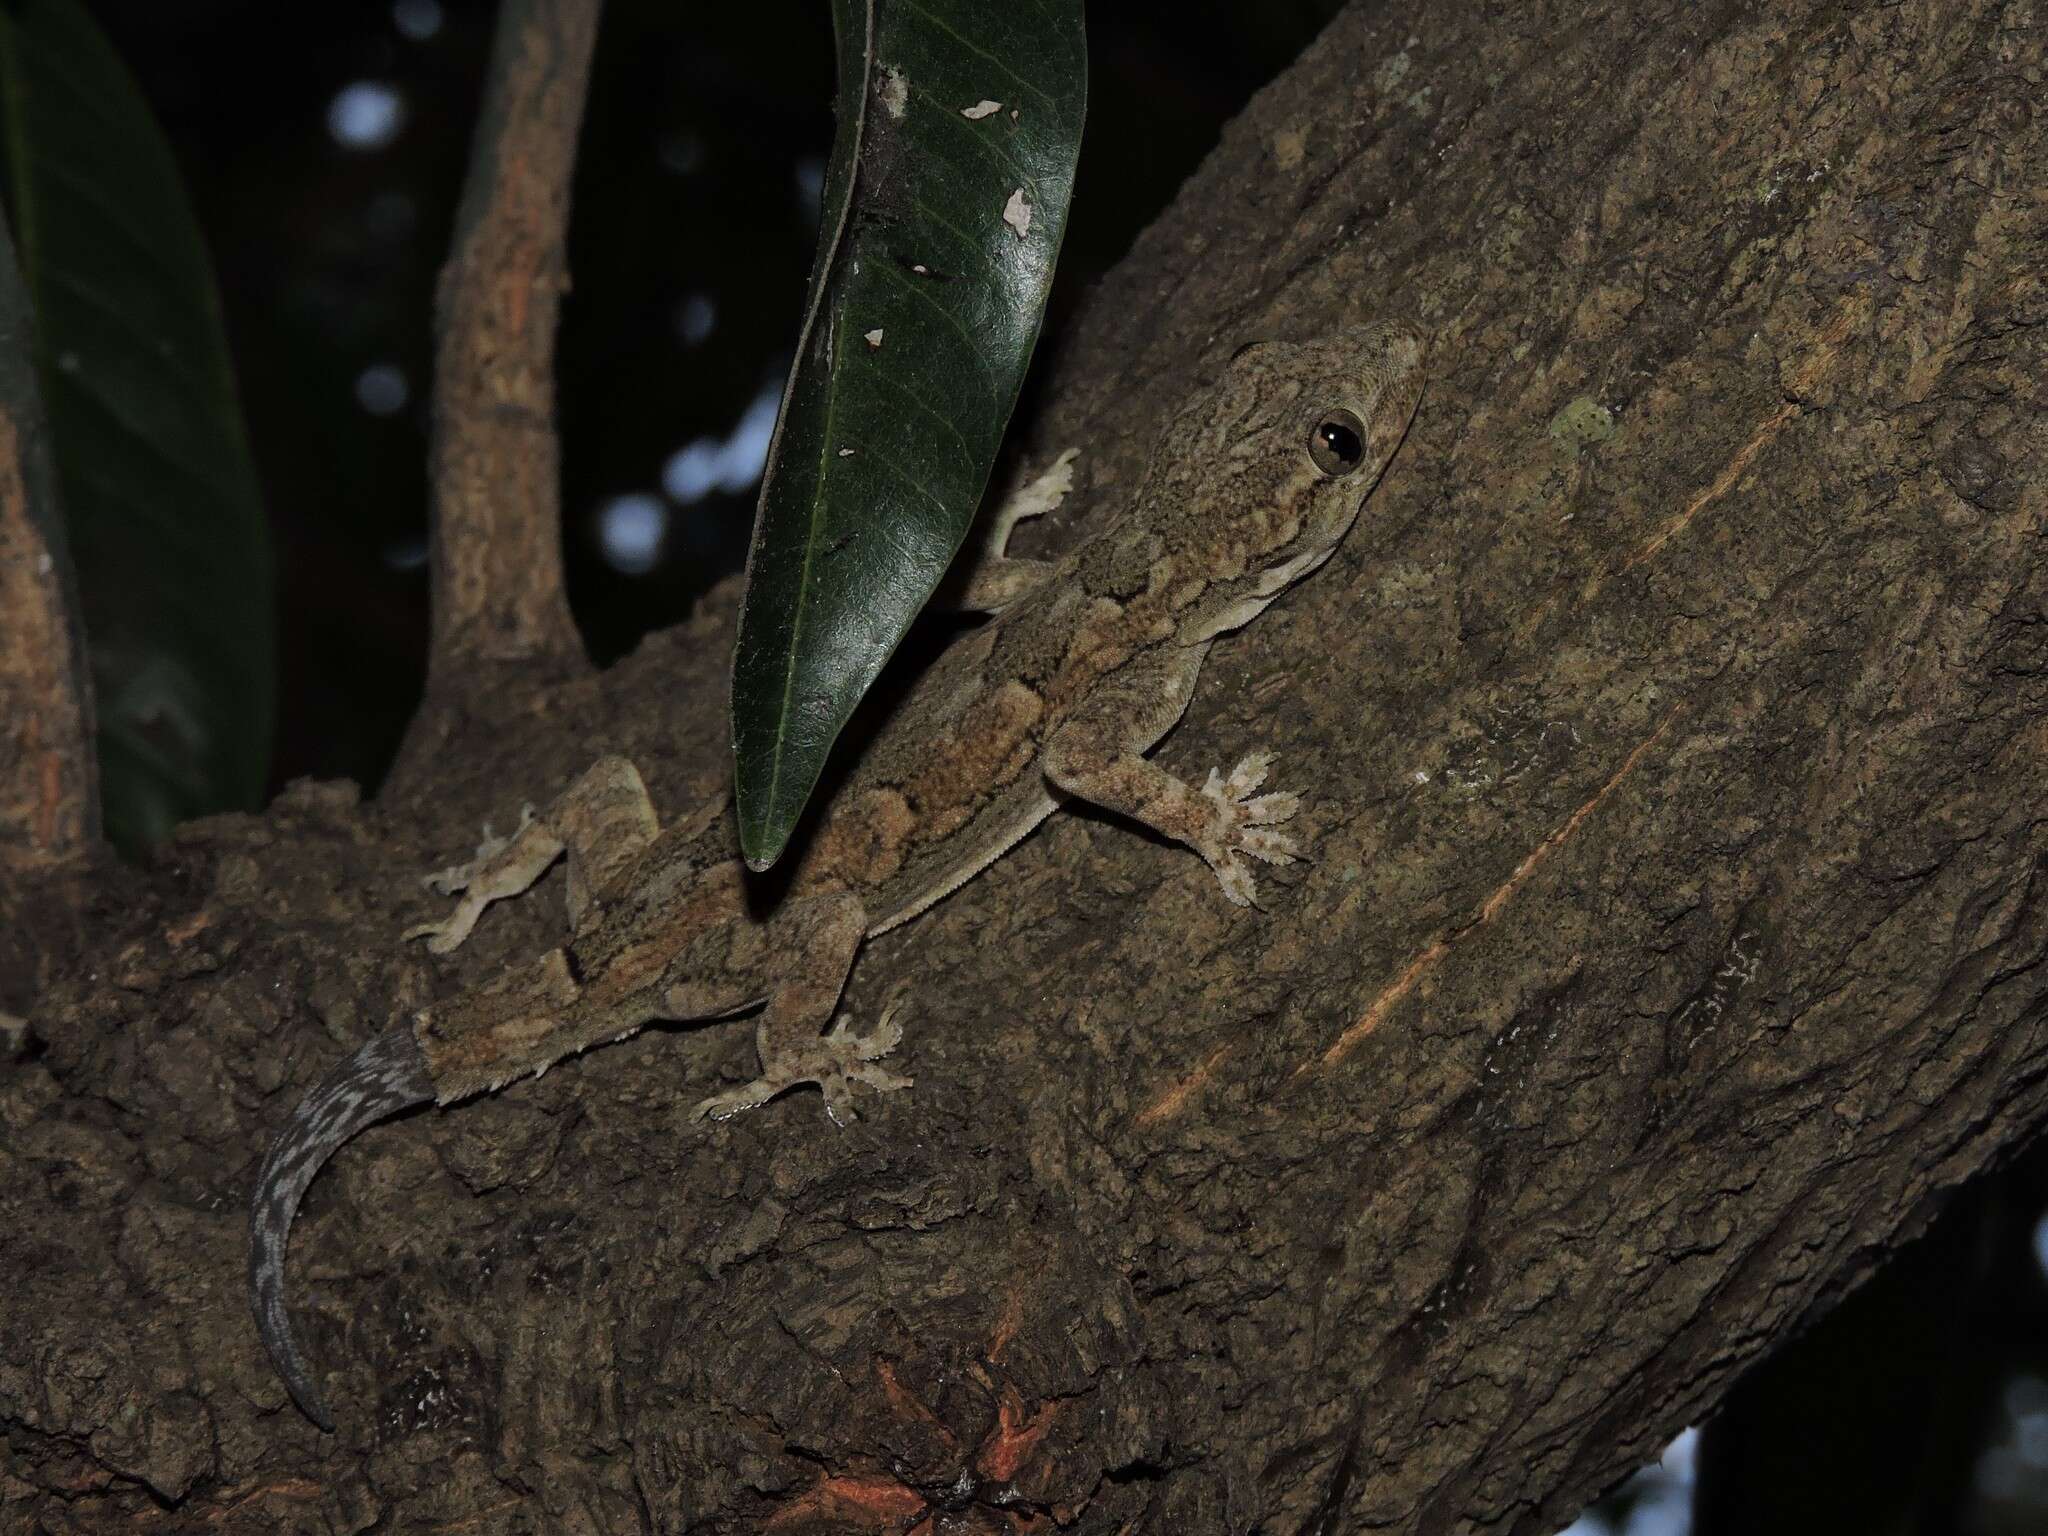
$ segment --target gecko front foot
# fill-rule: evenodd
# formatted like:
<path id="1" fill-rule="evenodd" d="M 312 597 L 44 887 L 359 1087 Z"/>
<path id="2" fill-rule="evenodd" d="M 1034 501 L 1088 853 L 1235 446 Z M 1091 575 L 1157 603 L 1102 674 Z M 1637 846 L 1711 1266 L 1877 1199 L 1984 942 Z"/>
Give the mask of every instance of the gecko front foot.
<path id="1" fill-rule="evenodd" d="M 899 1044 L 904 1030 L 896 1020 L 897 1006 L 890 1005 L 869 1035 L 856 1035 L 851 1031 L 851 1015 L 841 1013 L 827 1033 L 796 1048 L 773 1049 L 762 1040 L 763 1073 L 749 1084 L 701 1100 L 691 1111 L 692 1120 L 724 1119 L 764 1103 L 792 1087 L 815 1082 L 823 1092 L 826 1110 L 835 1123 L 844 1125 L 857 1118 L 851 1085 L 858 1082 L 882 1092 L 910 1088 L 915 1080 L 874 1064 Z"/>
<path id="2" fill-rule="evenodd" d="M 487 822 L 473 860 L 450 865 L 420 878 L 423 885 L 443 895 L 461 894 L 461 898 L 446 918 L 407 929 L 403 935 L 405 941 L 426 937 L 429 951 L 446 955 L 465 941 L 482 912 L 494 900 L 524 892 L 561 851 L 561 845 L 536 821 L 532 804 L 523 805 L 518 823 L 509 836 L 495 836 Z"/>
<path id="3" fill-rule="evenodd" d="M 1227 898 L 1238 906 L 1254 906 L 1257 889 L 1248 867 L 1238 855 L 1242 854 L 1270 864 L 1289 863 L 1303 856 L 1295 839 L 1273 827 L 1294 817 L 1301 806 L 1300 795 L 1289 792 L 1253 794 L 1265 780 L 1275 757 L 1270 751 L 1245 755 L 1226 777 L 1213 768 L 1200 792 L 1213 808 L 1213 820 L 1195 847 L 1215 873 Z"/>
<path id="4" fill-rule="evenodd" d="M 535 806 L 530 802 L 522 805 L 518 821 L 509 835 L 497 836 L 488 821 L 483 824 L 481 839 L 471 860 L 450 865 L 421 877 L 421 884 L 443 896 L 453 896 L 467 888 L 490 863 L 506 851 L 535 819 Z"/>

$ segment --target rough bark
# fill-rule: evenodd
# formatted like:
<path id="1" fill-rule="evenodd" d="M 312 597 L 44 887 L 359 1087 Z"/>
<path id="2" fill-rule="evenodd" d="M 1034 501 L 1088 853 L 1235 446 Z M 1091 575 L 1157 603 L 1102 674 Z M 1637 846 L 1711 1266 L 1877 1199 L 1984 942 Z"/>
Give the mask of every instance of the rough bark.
<path id="1" fill-rule="evenodd" d="M 1084 493 L 1033 538 L 1048 546 L 1115 508 L 1177 394 L 1245 340 L 1398 313 L 1435 331 L 1432 383 L 1408 444 L 1332 566 L 1218 651 L 1166 759 L 1189 773 L 1273 745 L 1318 846 L 1314 865 L 1264 875 L 1266 913 L 1227 908 L 1198 861 L 1101 818 L 1063 815 L 961 893 L 864 952 L 848 1000 L 864 1018 L 906 988 L 916 1084 L 841 1133 L 801 1094 L 704 1132 L 681 1109 L 752 1066 L 744 1027 L 656 1031 L 483 1102 L 370 1131 L 313 1187 L 295 1246 L 299 1319 L 343 1428 L 325 1438 L 291 1410 L 259 1353 L 242 1292 L 242 1206 L 265 1133 L 326 1066 L 412 1002 L 492 975 L 560 929 L 558 892 L 495 910 L 452 964 L 403 950 L 395 936 L 434 908 L 414 880 L 607 748 L 635 755 L 668 815 L 719 783 L 731 588 L 603 677 L 564 684 L 526 730 L 451 741 L 441 782 L 363 809 L 345 786 L 297 786 L 266 814 L 197 824 L 32 1019 L 46 1048 L 0 1086 L 0 1412 L 10 1448 L 0 1515 L 61 1530 L 1001 1531 L 1542 1533 L 1712 1405 L 1745 1363 L 1853 1284 L 1955 1186 L 2048 1114 L 2048 697 L 2044 26 L 2028 3 L 1402 3 L 1352 11 L 1255 103 L 1065 338 L 1037 446 L 1083 445 Z"/>

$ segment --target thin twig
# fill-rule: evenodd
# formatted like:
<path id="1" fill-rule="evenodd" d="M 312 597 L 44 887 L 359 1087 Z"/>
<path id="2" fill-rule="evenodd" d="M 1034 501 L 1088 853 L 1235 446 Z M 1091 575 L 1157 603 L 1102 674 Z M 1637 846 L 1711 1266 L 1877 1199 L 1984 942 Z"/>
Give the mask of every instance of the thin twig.
<path id="1" fill-rule="evenodd" d="M 429 693 L 463 689 L 477 662 L 580 662 L 583 654 L 564 594 L 553 390 L 554 341 L 560 299 L 568 284 L 565 242 L 573 167 L 601 0 L 506 0 L 501 13 L 469 172 L 438 294 L 433 480 L 433 633 Z"/>
<path id="2" fill-rule="evenodd" d="M 4 220 L 0 220 L 0 873 L 22 872 L 74 859 L 97 842 L 100 826 L 90 683 L 32 354 L 30 306 Z"/>

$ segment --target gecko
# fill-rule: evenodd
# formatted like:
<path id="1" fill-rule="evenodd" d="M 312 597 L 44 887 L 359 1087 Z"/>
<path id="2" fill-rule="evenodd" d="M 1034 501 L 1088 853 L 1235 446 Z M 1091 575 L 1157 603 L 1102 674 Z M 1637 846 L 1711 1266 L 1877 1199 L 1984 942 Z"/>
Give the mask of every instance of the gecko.
<path id="1" fill-rule="evenodd" d="M 283 1287 L 287 1237 L 302 1194 L 333 1151 L 370 1124 L 417 1104 L 453 1105 L 661 1020 L 716 1020 L 756 1010 L 757 1078 L 698 1103 L 695 1118 L 724 1118 L 814 1083 L 835 1123 L 854 1116 L 854 1085 L 889 1093 L 913 1082 L 881 1064 L 903 1037 L 893 1004 L 865 1034 L 837 1007 L 863 941 L 911 920 L 992 865 L 1069 798 L 1125 816 L 1200 855 L 1233 905 L 1256 904 L 1248 859 L 1281 864 L 1304 852 L 1285 829 L 1302 803 L 1296 793 L 1262 792 L 1273 754 L 1256 750 L 1196 786 L 1145 757 L 1183 716 L 1210 648 L 1332 557 L 1404 437 L 1422 392 L 1424 339 L 1406 325 L 1382 323 L 1245 347 L 1176 410 L 1120 516 L 1056 561 L 1010 557 L 1006 545 L 1017 520 L 1047 506 L 1043 495 L 1000 509 L 963 566 L 956 604 L 992 616 L 943 650 L 860 748 L 799 852 L 777 900 L 762 901 L 739 854 L 727 796 L 663 829 L 632 762 L 603 756 L 544 810 L 428 881 L 459 900 L 445 918 L 407 932 L 444 955 L 462 944 L 490 903 L 523 894 L 560 858 L 566 862 L 569 938 L 511 974 L 409 1013 L 340 1063 L 292 1111 L 261 1162 L 251 1204 L 250 1282 L 260 1334 L 294 1401 L 324 1431 L 335 1427 L 292 1333 Z"/>

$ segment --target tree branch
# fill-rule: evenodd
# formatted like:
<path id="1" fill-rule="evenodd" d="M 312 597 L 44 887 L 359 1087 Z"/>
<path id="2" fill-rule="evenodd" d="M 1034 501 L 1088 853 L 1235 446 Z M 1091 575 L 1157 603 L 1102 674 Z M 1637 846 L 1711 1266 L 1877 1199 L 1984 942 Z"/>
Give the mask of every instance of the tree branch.
<path id="1" fill-rule="evenodd" d="M 561 942 L 560 881 L 496 909 L 446 962 L 397 939 L 441 910 L 416 880 L 610 749 L 636 759 L 665 818 L 687 814 L 721 780 L 732 589 L 604 675 L 555 687 L 530 725 L 451 737 L 440 782 L 361 810 L 345 787 L 299 785 L 262 817 L 221 817 L 185 832 L 142 899 L 100 904 L 96 942 L 38 1005 L 43 1054 L 0 1081 L 0 1417 L 9 1430 L 8 1514 L 85 1531 L 182 1520 L 418 1529 L 470 1520 L 609 1532 L 903 1530 L 1539 1536 L 1713 1405 L 1748 1362 L 1852 1286 L 1962 1181 L 2048 1118 L 2048 612 L 2048 213 L 2045 37 L 2006 2 L 1566 0 L 1511 12 L 1482 0 L 1379 0 L 1355 7 L 1249 109 L 1080 316 L 1055 372 L 1039 452 L 1081 442 L 1080 488 L 1042 545 L 1115 514 L 1186 392 L 1243 342 L 1393 315 L 1434 331 L 1430 382 L 1408 442 L 1331 564 L 1214 652 L 1165 760 L 1185 776 L 1274 747 L 1316 861 L 1262 874 L 1264 913 L 1227 908 L 1200 862 L 1103 819 L 1061 815 L 952 897 L 863 949 L 845 1006 L 864 1022 L 902 993 L 915 1084 L 834 1131 L 801 1093 L 705 1131 L 681 1107 L 756 1067 L 744 1024 L 650 1032 L 482 1100 L 368 1131 L 312 1187 L 294 1239 L 299 1328 L 342 1428 L 326 1438 L 290 1411 L 245 1311 L 243 1207 L 265 1137 L 330 1064 L 413 1007 L 496 978 Z"/>
<path id="2" fill-rule="evenodd" d="M 559 448 L 554 425 L 554 344 L 561 296 L 568 287 L 566 233 L 577 142 L 601 0 L 507 0 L 501 8 L 472 157 L 438 297 L 432 450 L 432 630 L 427 700 L 401 754 L 400 775 L 433 751 L 456 715 L 499 689 L 507 663 L 533 681 L 559 677 L 580 667 L 584 653 L 564 592 L 559 497 Z"/>
<path id="3" fill-rule="evenodd" d="M 99 822 L 90 679 L 46 434 L 33 360 L 31 309 L 6 226 L 0 216 L 0 875 L 22 875 L 76 858 L 97 843 Z"/>

